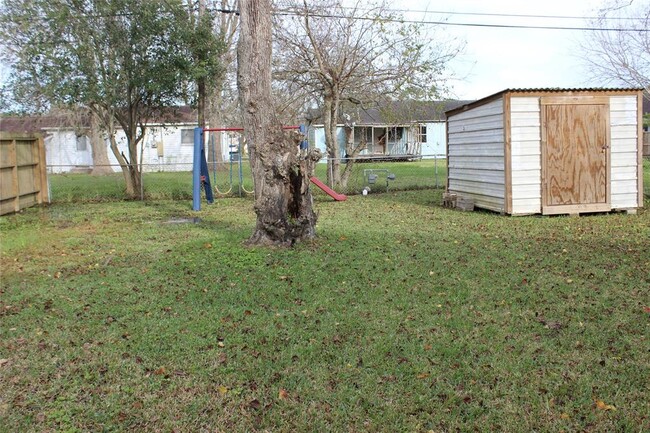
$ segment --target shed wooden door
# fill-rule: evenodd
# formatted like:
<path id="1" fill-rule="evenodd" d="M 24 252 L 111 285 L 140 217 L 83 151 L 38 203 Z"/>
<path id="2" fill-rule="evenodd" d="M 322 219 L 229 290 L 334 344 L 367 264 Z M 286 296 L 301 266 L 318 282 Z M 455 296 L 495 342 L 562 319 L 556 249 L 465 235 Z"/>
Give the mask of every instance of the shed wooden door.
<path id="1" fill-rule="evenodd" d="M 542 100 L 542 214 L 551 214 L 607 211 L 611 209 L 610 200 L 609 163 L 609 110 L 608 99 L 604 97 L 549 97 Z"/>

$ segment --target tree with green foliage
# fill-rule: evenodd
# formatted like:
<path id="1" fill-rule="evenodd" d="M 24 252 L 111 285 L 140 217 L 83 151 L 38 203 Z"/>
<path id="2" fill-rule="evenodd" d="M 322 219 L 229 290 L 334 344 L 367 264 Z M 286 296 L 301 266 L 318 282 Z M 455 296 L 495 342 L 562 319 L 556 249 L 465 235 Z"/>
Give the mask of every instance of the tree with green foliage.
<path id="1" fill-rule="evenodd" d="M 133 198 L 142 195 L 142 166 L 138 152 L 148 122 L 163 115 L 170 107 L 189 99 L 196 83 L 220 73 L 219 54 L 222 47 L 202 19 L 197 27 L 194 11 L 187 9 L 181 0 L 158 1 L 154 0 L 5 0 L 0 17 L 2 24 L 0 32 L 5 58 L 13 68 L 11 82 L 16 100 L 30 110 L 45 109 L 54 105 L 86 107 L 97 115 L 110 142 L 110 147 L 124 174 L 127 196 Z M 116 132 L 119 127 L 125 132 L 127 144 L 126 155 L 118 147 Z"/>

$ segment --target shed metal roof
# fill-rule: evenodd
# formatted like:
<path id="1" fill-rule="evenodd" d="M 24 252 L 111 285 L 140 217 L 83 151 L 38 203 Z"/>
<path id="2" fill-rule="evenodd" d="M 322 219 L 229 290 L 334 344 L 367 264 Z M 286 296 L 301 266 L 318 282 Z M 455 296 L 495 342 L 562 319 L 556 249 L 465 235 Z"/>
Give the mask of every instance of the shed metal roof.
<path id="1" fill-rule="evenodd" d="M 640 88 L 611 88 L 585 87 L 583 88 L 509 88 L 496 93 L 461 106 L 455 107 L 446 111 L 445 114 L 447 117 L 456 113 L 461 112 L 474 107 L 479 106 L 498 98 L 508 93 L 527 94 L 556 93 L 572 94 L 573 93 L 609 93 L 607 94 L 617 93 L 628 94 L 632 92 L 639 92 L 644 90 Z M 644 96 L 644 102 L 646 99 Z"/>

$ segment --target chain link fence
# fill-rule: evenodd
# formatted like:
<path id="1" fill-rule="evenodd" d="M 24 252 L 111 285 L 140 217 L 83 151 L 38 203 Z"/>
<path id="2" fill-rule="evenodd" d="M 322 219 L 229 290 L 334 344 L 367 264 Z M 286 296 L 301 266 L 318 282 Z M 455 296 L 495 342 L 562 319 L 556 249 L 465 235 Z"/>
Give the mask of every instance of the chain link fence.
<path id="1" fill-rule="evenodd" d="M 384 158 L 379 159 L 359 158 L 355 160 L 338 160 L 341 172 L 349 170 L 347 183 L 332 184 L 332 165 L 323 160 L 317 165 L 315 176 L 339 193 L 348 195 L 365 194 L 373 194 L 422 189 L 441 189 L 445 187 L 447 172 L 446 159 L 433 156 L 425 156 L 412 160 Z M 112 173 L 103 175 L 93 175 L 89 167 L 69 166 L 48 166 L 49 195 L 51 202 L 88 202 L 119 201 L 125 199 L 125 181 L 119 166 L 110 166 Z M 192 200 L 192 163 L 176 163 L 174 164 L 143 164 L 142 188 L 138 195 L 142 200 L 150 201 L 161 200 Z M 215 197 L 247 197 L 253 194 L 253 183 L 248 159 L 225 161 L 208 161 L 209 175 Z M 650 158 L 644 158 L 644 196 L 650 200 Z M 313 196 L 317 199 L 329 199 L 325 192 L 313 185 Z"/>
<path id="2" fill-rule="evenodd" d="M 338 192 L 349 195 L 381 193 L 422 189 L 443 188 L 446 181 L 446 159 L 431 154 L 415 158 L 395 157 L 387 156 L 367 158 L 363 157 L 352 159 L 329 160 L 318 165 L 316 171 L 316 176 Z M 338 164 L 341 182 L 332 181 L 336 176 L 335 166 Z"/>
<path id="3" fill-rule="evenodd" d="M 324 160 L 317 164 L 315 176 L 341 193 L 351 195 L 363 193 L 364 189 L 370 194 L 419 189 L 444 187 L 446 176 L 446 160 L 431 156 L 408 161 L 401 159 L 392 160 L 388 158 L 376 159 L 360 158 L 356 160 L 339 160 L 341 171 L 349 170 L 347 184 L 331 184 L 331 166 Z M 90 202 L 117 201 L 126 199 L 126 184 L 119 165 L 109 165 L 110 173 L 101 175 L 93 174 L 91 168 L 72 165 L 51 165 L 47 167 L 51 202 Z M 142 189 L 135 194 L 145 201 L 166 200 L 192 200 L 192 163 L 157 164 L 142 164 Z M 211 184 L 216 198 L 223 197 L 245 197 L 253 194 L 253 184 L 249 160 L 244 158 L 225 161 L 208 161 L 208 168 Z M 328 197 L 314 185 L 313 192 L 316 199 Z"/>

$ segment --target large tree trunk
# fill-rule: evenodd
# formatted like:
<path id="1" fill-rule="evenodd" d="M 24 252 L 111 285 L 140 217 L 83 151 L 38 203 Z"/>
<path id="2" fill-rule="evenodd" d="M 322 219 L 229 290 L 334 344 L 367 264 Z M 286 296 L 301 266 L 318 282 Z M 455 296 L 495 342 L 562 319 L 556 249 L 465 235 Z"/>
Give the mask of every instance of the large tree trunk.
<path id="1" fill-rule="evenodd" d="M 340 153 L 340 146 L 337 133 L 338 131 L 337 123 L 338 121 L 339 103 L 338 99 L 326 94 L 324 102 L 324 125 L 325 139 L 328 156 L 328 162 L 327 179 L 329 184 L 335 188 L 346 185 L 341 185 L 341 175 L 340 168 L 341 164 Z"/>
<path id="2" fill-rule="evenodd" d="M 355 145 L 353 134 L 353 127 L 346 125 L 344 130 L 345 132 L 345 145 L 347 157 L 345 167 L 341 174 L 340 183 L 341 187 L 346 187 L 353 172 L 353 168 L 356 162 L 356 158 L 360 155 L 361 151 L 366 147 L 366 143 L 364 139 L 359 140 L 359 144 Z"/>
<path id="3" fill-rule="evenodd" d="M 127 183 L 127 189 L 126 193 L 129 198 L 144 200 L 144 194 L 142 182 L 142 172 L 141 159 L 138 154 L 138 145 L 144 136 L 137 133 L 137 126 L 133 125 L 129 130 L 124 132 L 127 134 L 127 143 L 129 151 L 128 172 L 130 179 Z M 144 134 L 143 130 L 140 134 Z"/>
<path id="4" fill-rule="evenodd" d="M 206 101 L 206 121 L 210 128 L 222 128 L 226 126 L 223 115 L 224 105 L 222 94 L 224 83 L 224 78 L 218 77 L 213 80 L 210 97 Z M 210 154 L 207 160 L 217 163 L 217 168 L 221 167 L 224 161 L 222 143 L 223 140 L 221 131 L 213 131 L 208 134 L 208 141 L 210 148 Z"/>
<path id="5" fill-rule="evenodd" d="M 94 112 L 90 112 L 91 123 L 89 135 L 93 161 L 93 168 L 91 174 L 94 175 L 104 175 L 113 173 L 108 156 L 108 152 L 105 139 L 102 133 L 101 120 Z"/>
<path id="6" fill-rule="evenodd" d="M 116 116 L 114 111 L 105 107 L 101 107 L 95 106 L 92 113 L 97 115 L 101 121 L 104 127 L 110 143 L 109 147 L 119 164 L 121 168 L 125 182 L 125 193 L 128 198 L 133 199 L 139 198 L 142 199 L 141 167 L 138 163 L 137 145 L 143 137 L 144 131 L 142 131 L 142 135 L 138 135 L 133 122 L 126 123 L 123 119 Z M 128 156 L 123 153 L 118 147 L 116 136 L 117 131 L 116 126 L 116 121 L 121 124 L 127 139 L 127 150 Z"/>
<path id="7" fill-rule="evenodd" d="M 243 117 L 244 134 L 248 144 L 255 191 L 255 203 L 254 208 L 257 218 L 255 230 L 248 242 L 253 245 L 292 245 L 298 241 L 314 237 L 316 219 L 309 184 L 319 152 L 299 155 L 298 138 L 284 131 L 278 122 L 274 112 L 271 97 L 271 41 L 272 37 L 271 6 L 269 0 L 241 0 L 240 5 L 240 36 L 238 46 L 238 84 Z"/>

